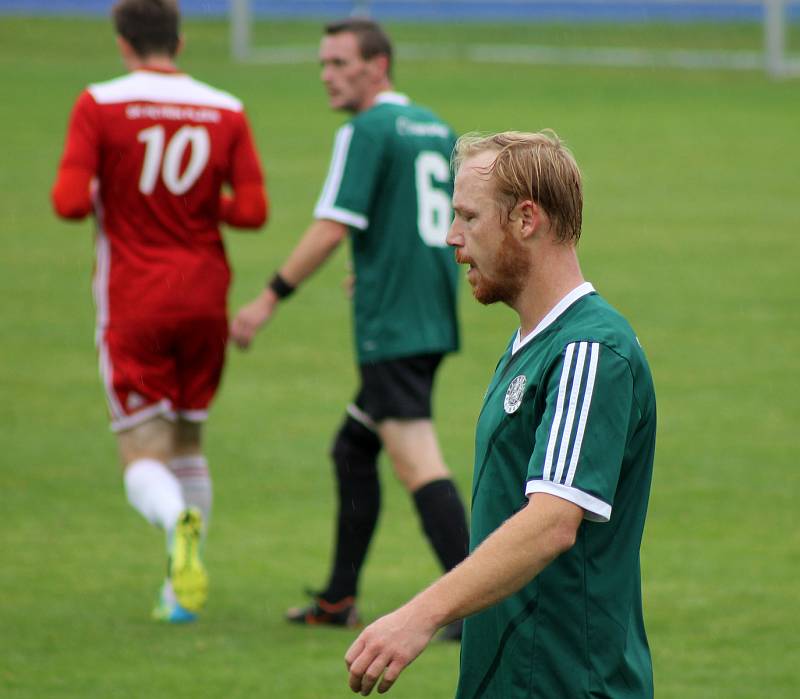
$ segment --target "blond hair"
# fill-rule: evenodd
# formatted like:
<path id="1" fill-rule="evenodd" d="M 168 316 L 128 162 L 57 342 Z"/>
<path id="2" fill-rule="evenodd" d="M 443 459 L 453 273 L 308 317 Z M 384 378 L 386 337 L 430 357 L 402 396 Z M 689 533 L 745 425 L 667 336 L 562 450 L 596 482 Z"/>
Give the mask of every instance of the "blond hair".
<path id="1" fill-rule="evenodd" d="M 573 156 L 554 131 L 547 129 L 537 133 L 530 133 L 510 131 L 487 135 L 467 134 L 459 138 L 453 153 L 453 168 L 456 173 L 465 159 L 486 151 L 498 151 L 495 159 L 486 170 L 496 184 L 498 192 L 508 205 L 508 213 L 521 201 L 529 199 L 544 209 L 550 220 L 552 230 L 559 241 L 577 243 L 581 233 L 583 200 L 580 170 Z"/>

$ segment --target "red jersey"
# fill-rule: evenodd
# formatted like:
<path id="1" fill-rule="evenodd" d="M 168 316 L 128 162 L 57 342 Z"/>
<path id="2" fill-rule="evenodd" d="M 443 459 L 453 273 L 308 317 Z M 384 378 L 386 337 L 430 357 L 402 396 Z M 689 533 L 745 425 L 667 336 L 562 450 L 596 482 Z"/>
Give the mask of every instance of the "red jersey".
<path id="1" fill-rule="evenodd" d="M 98 186 L 93 204 L 97 227 L 97 260 L 94 285 L 99 328 L 152 317 L 225 316 L 230 273 L 219 229 L 222 184 L 227 183 L 234 188 L 263 186 L 263 177 L 241 101 L 182 73 L 138 70 L 126 76 L 91 86 L 78 97 L 71 118 L 60 172 L 81 171 L 96 174 Z"/>

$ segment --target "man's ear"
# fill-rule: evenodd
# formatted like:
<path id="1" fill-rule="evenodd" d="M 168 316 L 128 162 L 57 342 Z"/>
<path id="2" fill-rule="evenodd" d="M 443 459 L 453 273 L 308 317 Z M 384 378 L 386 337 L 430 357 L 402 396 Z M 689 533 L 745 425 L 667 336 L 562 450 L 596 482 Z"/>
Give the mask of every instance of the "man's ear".
<path id="1" fill-rule="evenodd" d="M 389 61 L 388 56 L 382 54 L 378 54 L 367 60 L 368 67 L 373 78 L 378 81 L 388 78 L 388 73 Z"/>
<path id="2" fill-rule="evenodd" d="M 185 44 L 185 39 L 183 35 L 179 35 L 177 46 L 176 44 L 175 56 L 178 56 L 184 50 Z"/>
<path id="3" fill-rule="evenodd" d="M 520 222 L 520 232 L 523 239 L 529 238 L 541 230 L 547 225 L 547 217 L 543 209 L 535 202 L 529 199 L 526 199 L 519 202 L 516 207 L 516 216 Z"/>

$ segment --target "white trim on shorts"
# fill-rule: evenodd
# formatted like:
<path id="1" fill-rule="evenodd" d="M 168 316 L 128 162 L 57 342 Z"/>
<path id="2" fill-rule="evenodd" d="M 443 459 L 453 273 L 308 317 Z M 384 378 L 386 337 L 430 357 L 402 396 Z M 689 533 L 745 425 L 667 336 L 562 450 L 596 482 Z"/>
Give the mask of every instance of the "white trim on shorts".
<path id="1" fill-rule="evenodd" d="M 197 423 L 204 423 L 208 418 L 208 410 L 179 410 L 176 411 L 177 417 L 186 421 Z"/>
<path id="2" fill-rule="evenodd" d="M 161 417 L 172 422 L 176 420 L 176 414 L 172 407 L 171 402 L 167 399 L 163 399 L 158 402 L 147 406 L 131 414 L 114 419 L 111 423 L 111 430 L 116 433 L 131 429 L 140 425 L 156 417 Z"/>
<path id="3" fill-rule="evenodd" d="M 377 433 L 378 429 L 378 425 L 372 417 L 353 403 L 347 404 L 346 412 L 351 417 L 373 433 Z"/>

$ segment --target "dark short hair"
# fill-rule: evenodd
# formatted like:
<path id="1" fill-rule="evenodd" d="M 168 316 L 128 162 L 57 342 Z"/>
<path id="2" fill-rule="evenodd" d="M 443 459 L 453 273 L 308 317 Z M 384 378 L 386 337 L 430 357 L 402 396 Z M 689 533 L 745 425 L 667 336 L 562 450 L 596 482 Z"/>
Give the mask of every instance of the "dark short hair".
<path id="1" fill-rule="evenodd" d="M 390 76 L 392 72 L 393 50 L 391 41 L 387 34 L 377 22 L 368 19 L 355 17 L 329 23 L 324 28 L 324 34 L 329 35 L 334 35 L 342 33 L 352 33 L 356 36 L 361 56 L 365 60 L 381 55 L 386 56 L 388 63 L 387 71 Z"/>
<path id="2" fill-rule="evenodd" d="M 143 57 L 154 54 L 167 54 L 173 57 L 177 51 L 179 40 L 179 12 L 176 0 L 118 0 L 112 8 L 112 16 L 116 32 L 130 44 L 138 56 Z"/>

